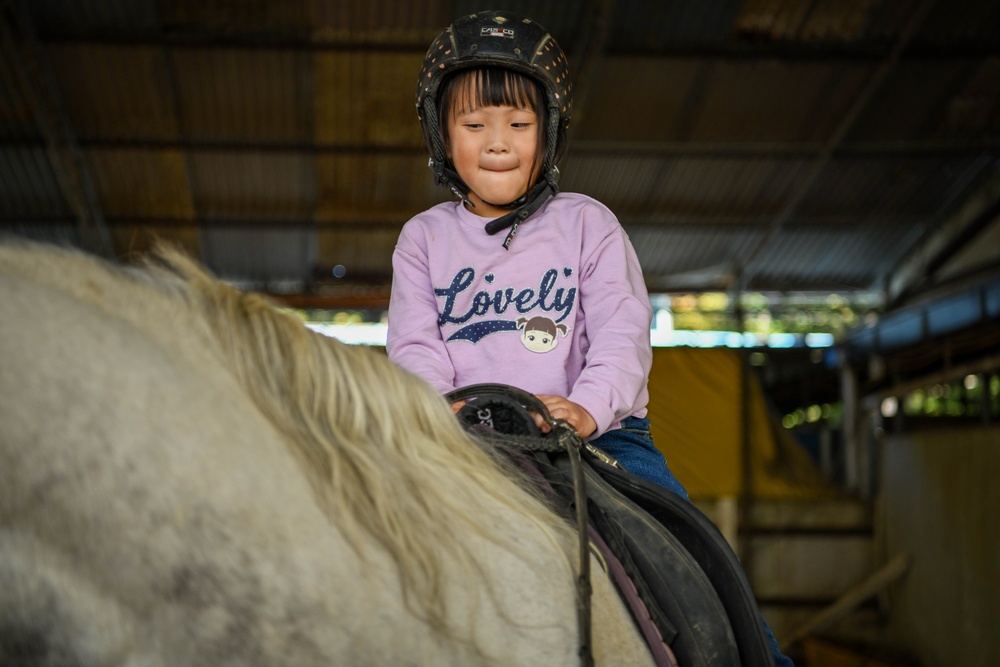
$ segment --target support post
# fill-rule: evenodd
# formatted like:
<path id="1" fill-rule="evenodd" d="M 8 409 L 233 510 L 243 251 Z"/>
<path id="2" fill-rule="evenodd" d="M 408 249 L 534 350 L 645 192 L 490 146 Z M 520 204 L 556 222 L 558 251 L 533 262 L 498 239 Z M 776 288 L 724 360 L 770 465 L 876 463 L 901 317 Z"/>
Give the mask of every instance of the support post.
<path id="1" fill-rule="evenodd" d="M 859 482 L 858 478 L 859 436 L 861 428 L 860 407 L 858 395 L 856 374 L 849 364 L 843 363 L 840 372 L 840 382 L 843 420 L 843 458 L 844 486 L 850 490 L 857 490 Z"/>

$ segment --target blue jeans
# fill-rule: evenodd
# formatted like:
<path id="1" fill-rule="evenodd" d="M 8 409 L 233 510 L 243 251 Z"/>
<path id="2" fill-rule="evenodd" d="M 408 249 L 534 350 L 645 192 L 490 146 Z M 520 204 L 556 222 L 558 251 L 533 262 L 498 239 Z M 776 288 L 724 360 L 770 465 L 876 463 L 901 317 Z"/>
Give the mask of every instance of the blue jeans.
<path id="1" fill-rule="evenodd" d="M 663 455 L 654 445 L 650 432 L 650 423 L 647 418 L 627 417 L 622 420 L 620 429 L 606 432 L 591 443 L 617 460 L 628 472 L 661 486 L 688 500 L 689 498 L 687 491 L 671 472 Z"/>
<path id="2" fill-rule="evenodd" d="M 689 494 L 668 468 L 665 456 L 654 446 L 650 431 L 650 421 L 646 418 L 628 417 L 622 420 L 620 429 L 607 432 L 592 441 L 594 445 L 617 460 L 628 472 L 661 486 L 689 501 Z M 781 653 L 774 635 L 762 617 L 761 620 L 774 656 L 776 667 L 794 667 L 791 659 Z"/>

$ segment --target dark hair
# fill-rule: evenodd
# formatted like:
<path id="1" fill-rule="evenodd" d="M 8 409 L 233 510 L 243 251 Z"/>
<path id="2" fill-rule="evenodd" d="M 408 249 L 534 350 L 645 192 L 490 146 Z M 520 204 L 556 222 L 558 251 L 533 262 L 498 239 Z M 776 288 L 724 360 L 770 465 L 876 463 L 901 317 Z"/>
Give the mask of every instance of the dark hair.
<path id="1" fill-rule="evenodd" d="M 443 81 L 439 91 L 437 104 L 439 125 L 445 146 L 449 146 L 448 118 L 456 104 L 466 104 L 475 108 L 486 106 L 510 106 L 518 108 L 531 108 L 537 115 L 537 146 L 532 167 L 533 174 L 540 165 L 540 157 L 547 154 L 548 142 L 547 131 L 549 111 L 546 106 L 545 92 L 541 84 L 531 77 L 503 67 L 485 66 L 459 70 Z M 456 99 L 457 91 L 463 91 L 464 100 Z M 566 145 L 560 136 L 559 149 Z M 557 154 L 555 161 L 562 157 Z"/>
<path id="2" fill-rule="evenodd" d="M 550 318 L 543 316 L 535 316 L 530 319 L 520 318 L 517 322 L 519 325 L 523 323 L 525 332 L 530 331 L 540 331 L 555 337 L 558 328 L 562 327 L 565 333 L 566 326 L 562 325 L 558 325 Z"/>

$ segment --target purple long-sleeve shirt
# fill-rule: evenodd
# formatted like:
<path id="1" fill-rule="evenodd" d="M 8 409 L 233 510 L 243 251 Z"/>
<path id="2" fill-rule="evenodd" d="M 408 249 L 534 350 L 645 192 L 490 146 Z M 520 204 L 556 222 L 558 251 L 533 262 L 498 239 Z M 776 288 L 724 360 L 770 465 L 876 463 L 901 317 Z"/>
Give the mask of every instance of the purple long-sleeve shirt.
<path id="1" fill-rule="evenodd" d="M 584 195 L 560 192 L 519 228 L 508 251 L 501 246 L 505 232 L 490 237 L 483 229 L 487 219 L 475 215 L 456 202 L 442 203 L 412 218 L 403 228 L 393 255 L 393 282 L 389 313 L 387 351 L 391 361 L 425 379 L 443 393 L 472 384 L 488 382 L 509 384 L 535 394 L 563 395 L 589 412 L 598 426 L 592 438 L 617 427 L 624 416 L 645 417 L 648 398 L 647 383 L 652 357 L 650 342 L 651 307 L 636 253 L 618 220 L 604 205 Z"/>

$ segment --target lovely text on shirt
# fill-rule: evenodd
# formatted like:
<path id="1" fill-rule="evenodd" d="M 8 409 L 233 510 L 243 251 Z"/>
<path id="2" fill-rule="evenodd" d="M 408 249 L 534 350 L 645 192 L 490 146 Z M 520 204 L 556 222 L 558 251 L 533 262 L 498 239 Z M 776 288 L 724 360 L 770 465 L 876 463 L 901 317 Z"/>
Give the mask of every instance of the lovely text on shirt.
<path id="1" fill-rule="evenodd" d="M 518 313 L 523 315 L 537 308 L 547 312 L 553 312 L 559 316 L 552 319 L 557 323 L 567 318 L 573 310 L 577 287 L 556 287 L 560 272 L 549 268 L 541 278 L 537 289 L 525 288 L 515 292 L 516 288 L 510 287 L 492 290 L 482 289 L 473 295 L 467 311 L 459 313 L 455 312 L 458 296 L 470 288 L 476 280 L 476 270 L 467 267 L 458 271 L 447 288 L 435 288 L 435 294 L 444 299 L 438 321 L 439 325 L 465 323 L 474 317 L 481 317 L 492 313 L 502 315 L 512 306 Z M 495 276 L 491 273 L 483 277 L 485 283 L 492 284 Z M 567 267 L 561 271 L 566 278 L 572 276 L 573 270 Z"/>

